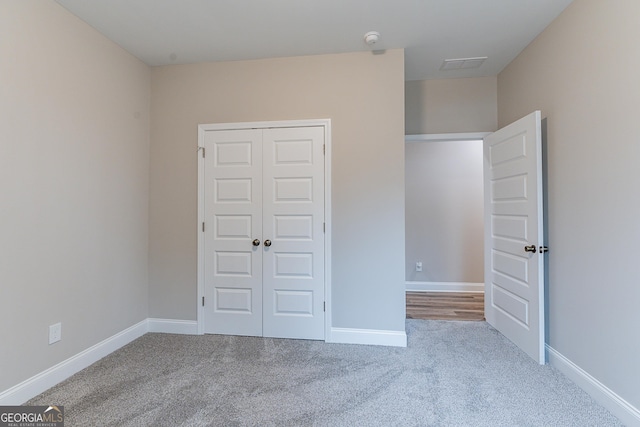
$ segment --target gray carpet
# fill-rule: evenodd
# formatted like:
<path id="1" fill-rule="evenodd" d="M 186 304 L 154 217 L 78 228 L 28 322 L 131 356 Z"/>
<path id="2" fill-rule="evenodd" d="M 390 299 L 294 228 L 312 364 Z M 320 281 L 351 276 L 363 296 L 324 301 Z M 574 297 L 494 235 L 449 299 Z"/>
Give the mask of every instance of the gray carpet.
<path id="1" fill-rule="evenodd" d="M 147 334 L 27 403 L 36 405 L 65 405 L 66 426 L 445 426 L 620 426 L 619 421 L 552 367 L 537 365 L 485 322 L 456 322 L 421 320 L 407 320 L 409 346 L 405 348 L 328 344 L 322 342 L 223 336 L 191 336 L 164 334 Z"/>

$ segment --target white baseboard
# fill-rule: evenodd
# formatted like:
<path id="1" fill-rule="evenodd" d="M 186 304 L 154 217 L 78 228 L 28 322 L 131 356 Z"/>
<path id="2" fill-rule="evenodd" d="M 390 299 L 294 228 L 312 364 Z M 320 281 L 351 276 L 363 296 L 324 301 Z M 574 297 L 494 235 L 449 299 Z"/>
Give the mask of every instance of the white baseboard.
<path id="1" fill-rule="evenodd" d="M 20 405 L 64 380 L 118 349 L 147 333 L 147 319 L 138 323 L 73 356 L 5 391 L 0 393 L 0 406 L 11 405 Z"/>
<path id="2" fill-rule="evenodd" d="M 194 335 L 198 335 L 198 326 L 197 321 L 192 321 L 168 319 L 148 318 L 148 332 L 159 333 L 166 333 L 179 334 Z"/>
<path id="3" fill-rule="evenodd" d="M 327 342 L 335 343 L 352 344 L 379 345 L 388 346 L 403 347 L 407 347 L 407 336 L 405 331 L 374 330 L 368 329 L 336 328 L 332 328 L 330 338 Z"/>
<path id="4" fill-rule="evenodd" d="M 640 426 L 640 410 L 629 403 L 592 376 L 556 350 L 548 345 L 546 345 L 549 358 L 549 363 L 556 368 L 591 396 L 600 404 L 607 409 L 618 418 L 627 426 Z"/>
<path id="5" fill-rule="evenodd" d="M 484 292 L 484 283 L 458 282 L 428 282 L 406 281 L 406 291 L 417 292 Z"/>

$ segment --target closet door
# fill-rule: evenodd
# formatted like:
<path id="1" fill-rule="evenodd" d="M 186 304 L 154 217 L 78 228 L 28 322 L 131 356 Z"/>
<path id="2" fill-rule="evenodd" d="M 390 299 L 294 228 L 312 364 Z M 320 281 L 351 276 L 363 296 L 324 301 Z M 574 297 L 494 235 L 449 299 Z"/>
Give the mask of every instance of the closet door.
<path id="1" fill-rule="evenodd" d="M 324 339 L 324 127 L 311 127 L 207 131 L 204 139 L 205 157 L 204 171 L 205 201 L 204 230 L 205 333 L 309 339 Z"/>
<path id="2" fill-rule="evenodd" d="M 207 131 L 205 138 L 205 249 L 205 333 L 258 336 L 262 335 L 262 130 L 232 130 L 228 131 Z"/>
<path id="3" fill-rule="evenodd" d="M 319 127 L 265 129 L 263 135 L 263 318 L 263 335 L 269 337 L 315 339 L 324 339 L 324 233 L 323 229 L 324 215 L 324 127 Z"/>

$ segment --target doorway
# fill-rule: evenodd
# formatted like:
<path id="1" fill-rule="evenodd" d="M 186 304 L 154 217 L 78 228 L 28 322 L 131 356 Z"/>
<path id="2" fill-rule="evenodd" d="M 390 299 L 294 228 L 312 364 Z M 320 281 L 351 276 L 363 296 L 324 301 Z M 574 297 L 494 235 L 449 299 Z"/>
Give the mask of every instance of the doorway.
<path id="1" fill-rule="evenodd" d="M 407 318 L 446 320 L 484 320 L 483 293 L 483 237 L 484 233 L 483 212 L 483 173 L 482 134 L 416 135 L 406 137 L 405 166 L 406 205 L 406 282 Z"/>

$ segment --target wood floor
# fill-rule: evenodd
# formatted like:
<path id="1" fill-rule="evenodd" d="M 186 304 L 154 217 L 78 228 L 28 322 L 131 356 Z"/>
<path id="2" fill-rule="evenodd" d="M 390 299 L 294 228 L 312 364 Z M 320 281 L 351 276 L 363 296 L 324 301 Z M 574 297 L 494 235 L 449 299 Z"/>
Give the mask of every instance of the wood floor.
<path id="1" fill-rule="evenodd" d="M 455 293 L 433 292 L 406 292 L 406 312 L 407 318 L 412 319 L 449 320 L 480 321 L 484 320 L 484 293 Z"/>

